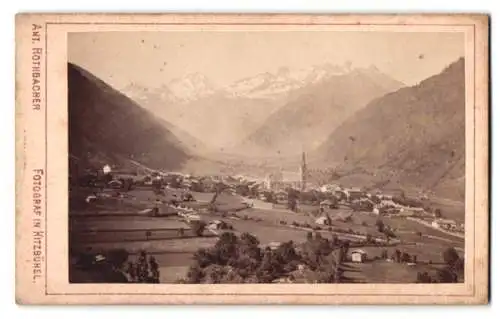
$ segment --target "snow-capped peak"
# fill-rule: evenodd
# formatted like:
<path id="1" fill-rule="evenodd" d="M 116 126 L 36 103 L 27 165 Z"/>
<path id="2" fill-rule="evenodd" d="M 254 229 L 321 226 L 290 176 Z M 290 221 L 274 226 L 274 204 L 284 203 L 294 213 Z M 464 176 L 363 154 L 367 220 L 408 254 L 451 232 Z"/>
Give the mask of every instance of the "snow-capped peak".
<path id="1" fill-rule="evenodd" d="M 268 72 L 259 74 L 253 77 L 246 78 L 238 81 L 229 86 L 224 89 L 229 96 L 237 97 L 242 96 L 253 98 L 270 98 L 279 96 L 297 88 L 316 83 L 332 76 L 345 74 L 351 71 L 351 65 L 345 65 L 339 66 L 326 63 L 307 68 L 299 69 L 291 69 L 287 67 L 279 67 L 275 73 Z"/>
<path id="2" fill-rule="evenodd" d="M 215 86 L 203 75 L 199 73 L 191 73 L 184 77 L 171 80 L 166 86 L 178 100 L 184 101 L 196 99 L 211 94 L 215 92 Z"/>

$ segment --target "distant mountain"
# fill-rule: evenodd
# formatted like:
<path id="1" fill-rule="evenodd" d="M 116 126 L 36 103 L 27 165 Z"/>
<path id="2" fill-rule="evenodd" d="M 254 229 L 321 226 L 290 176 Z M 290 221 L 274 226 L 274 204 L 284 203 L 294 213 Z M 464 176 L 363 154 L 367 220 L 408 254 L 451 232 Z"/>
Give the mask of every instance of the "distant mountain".
<path id="1" fill-rule="evenodd" d="M 343 163 L 340 167 L 346 170 L 362 167 L 365 171 L 364 176 L 367 183 L 385 181 L 393 186 L 398 185 L 410 186 L 422 190 L 431 190 L 444 197 L 464 200 L 465 160 L 465 107 L 464 62 L 463 58 L 444 69 L 441 73 L 431 77 L 412 87 L 403 88 L 373 101 L 353 115 L 333 132 L 317 151 L 318 161 L 328 165 Z M 350 176 L 345 176 L 343 181 L 348 182 Z"/>
<path id="2" fill-rule="evenodd" d="M 349 74 L 356 70 L 362 73 L 361 69 L 352 68 L 351 63 L 336 65 L 326 63 L 302 69 L 292 69 L 285 67 L 278 68 L 275 72 L 266 72 L 242 79 L 224 87 L 217 87 L 208 79 L 199 73 L 189 74 L 184 77 L 173 80 L 154 88 L 148 88 L 132 83 L 122 89 L 124 93 L 143 107 L 151 111 L 177 127 L 181 127 L 188 134 L 202 141 L 214 150 L 227 149 L 232 150 L 246 138 L 255 131 L 275 112 L 284 105 L 296 99 L 311 87 L 330 80 L 330 78 Z M 373 81 L 379 81 L 381 87 L 400 87 L 401 83 L 372 74 L 366 74 L 367 79 L 371 76 Z"/>
<path id="3" fill-rule="evenodd" d="M 346 119 L 373 99 L 401 88 L 403 84 L 382 73 L 376 67 L 362 68 L 335 68 L 330 65 L 322 68 L 313 68 L 314 72 L 310 72 L 308 76 L 314 78 L 313 84 L 294 91 L 289 94 L 287 103 L 269 117 L 265 123 L 248 137 L 237 149 L 241 152 L 252 151 L 264 154 L 287 155 L 298 154 L 303 151 L 310 151 L 324 142 L 334 129 Z"/>
<path id="4" fill-rule="evenodd" d="M 203 98 L 216 92 L 216 87 L 210 80 L 200 73 L 192 73 L 180 78 L 176 78 L 156 88 L 146 88 L 136 84 L 132 83 L 121 90 L 135 99 L 146 101 L 151 97 L 155 97 L 164 102 L 173 103 L 186 103 Z"/>
<path id="5" fill-rule="evenodd" d="M 189 150 L 167 127 L 163 122 L 150 112 L 140 107 L 134 102 L 87 71 L 73 64 L 68 64 L 69 151 L 72 159 L 77 159 L 86 165 L 100 165 L 108 163 L 124 166 L 131 165 L 131 161 L 136 161 L 152 168 L 163 169 L 179 169 L 190 157 Z"/>
<path id="6" fill-rule="evenodd" d="M 349 66 L 337 66 L 328 64 L 316 65 L 309 68 L 292 70 L 286 67 L 281 67 L 274 73 L 263 73 L 240 80 L 222 90 L 230 97 L 241 97 L 263 99 L 281 98 L 287 95 L 294 90 L 302 88 L 319 82 L 329 77 L 349 73 L 351 70 Z"/>

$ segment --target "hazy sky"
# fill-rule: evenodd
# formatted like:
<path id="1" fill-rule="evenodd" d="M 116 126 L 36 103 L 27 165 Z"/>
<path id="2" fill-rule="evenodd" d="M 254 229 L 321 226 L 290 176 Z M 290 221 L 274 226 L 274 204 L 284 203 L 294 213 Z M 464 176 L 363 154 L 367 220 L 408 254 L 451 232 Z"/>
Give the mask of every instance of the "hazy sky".
<path id="1" fill-rule="evenodd" d="M 365 66 L 374 65 L 395 79 L 411 85 L 439 72 L 449 64 L 464 55 L 464 37 L 462 33 L 386 32 L 348 32 L 304 31 L 242 32 L 218 31 L 216 32 L 131 32 L 73 33 L 68 36 L 68 58 L 70 62 L 80 65 L 116 88 L 122 88 L 132 82 L 149 87 L 158 87 L 172 79 L 196 72 L 203 74 L 219 86 L 227 85 L 236 80 L 264 72 L 274 72 L 280 67 L 301 68 L 323 63 L 342 64 L 351 60 L 354 66 Z"/>

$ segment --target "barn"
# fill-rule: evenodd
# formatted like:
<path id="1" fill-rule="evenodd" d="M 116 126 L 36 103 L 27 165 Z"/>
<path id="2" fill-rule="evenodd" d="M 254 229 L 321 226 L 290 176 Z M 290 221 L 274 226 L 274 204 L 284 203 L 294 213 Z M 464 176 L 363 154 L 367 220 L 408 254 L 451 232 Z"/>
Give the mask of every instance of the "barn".
<path id="1" fill-rule="evenodd" d="M 365 262 L 367 257 L 367 253 L 364 250 L 358 249 L 351 251 L 351 258 L 352 262 L 360 263 L 364 263 Z"/>

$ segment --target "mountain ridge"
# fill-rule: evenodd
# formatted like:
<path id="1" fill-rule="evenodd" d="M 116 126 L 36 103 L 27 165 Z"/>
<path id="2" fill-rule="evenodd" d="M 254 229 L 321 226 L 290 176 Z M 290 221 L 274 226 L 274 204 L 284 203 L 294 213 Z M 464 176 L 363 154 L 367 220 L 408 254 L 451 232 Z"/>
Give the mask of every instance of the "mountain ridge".
<path id="1" fill-rule="evenodd" d="M 152 168 L 161 169 L 178 169 L 190 157 L 188 148 L 151 113 L 141 107 L 120 92 L 86 70 L 72 63 L 68 63 L 68 108 L 69 130 L 69 152 L 72 158 L 77 159 L 91 166 L 112 162 L 122 165 L 130 165 L 129 160 L 138 161 Z"/>
<path id="2" fill-rule="evenodd" d="M 243 151 L 247 149 L 259 149 L 264 152 L 291 155 L 313 150 L 339 125 L 346 119 L 373 99 L 400 88 L 404 84 L 393 79 L 376 69 L 370 68 L 356 68 L 347 73 L 332 76 L 325 80 L 308 87 L 295 91 L 287 103 L 271 115 L 263 125 L 247 137 L 239 147 Z"/>
<path id="3" fill-rule="evenodd" d="M 463 181 L 465 174 L 465 82 L 464 58 L 462 58 L 448 66 L 440 73 L 430 77 L 413 86 L 402 88 L 374 100 L 339 126 L 315 152 L 319 162 L 342 163 L 338 166 L 344 170 L 361 167 L 377 175 L 376 179 L 387 178 L 394 184 L 435 191 L 449 197 L 463 200 L 465 191 Z"/>

